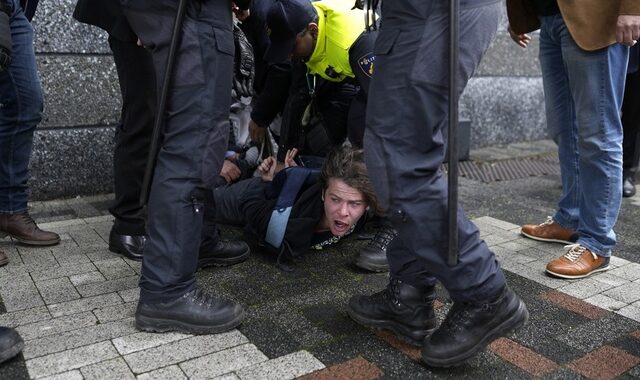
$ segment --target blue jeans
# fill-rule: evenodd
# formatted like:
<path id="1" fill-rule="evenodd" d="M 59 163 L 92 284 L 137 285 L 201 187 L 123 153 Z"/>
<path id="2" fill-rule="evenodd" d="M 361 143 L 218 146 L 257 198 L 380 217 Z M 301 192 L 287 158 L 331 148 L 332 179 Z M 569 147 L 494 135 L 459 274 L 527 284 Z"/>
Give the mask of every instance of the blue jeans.
<path id="1" fill-rule="evenodd" d="M 629 49 L 617 43 L 595 51 L 586 51 L 577 46 L 566 27 L 562 17 L 558 15 L 541 17 L 540 42 L 540 57 L 545 97 L 547 124 L 551 136 L 558 146 L 562 183 L 562 192 L 557 211 L 553 218 L 561 226 L 577 230 L 579 235 L 578 243 L 599 255 L 609 257 L 616 242 L 616 236 L 613 230 L 620 209 L 622 193 L 622 127 L 620 118 Z"/>
<path id="2" fill-rule="evenodd" d="M 7 2 L 12 8 L 12 13 L 10 17 L 10 27 L 12 38 L 12 61 L 8 69 L 0 73 L 0 214 L 15 214 L 27 211 L 27 181 L 29 177 L 28 166 L 32 148 L 33 136 L 36 127 L 42 118 L 43 100 L 41 87 L 37 72 L 33 43 L 33 30 L 22 9 L 19 0 L 11 0 Z"/>

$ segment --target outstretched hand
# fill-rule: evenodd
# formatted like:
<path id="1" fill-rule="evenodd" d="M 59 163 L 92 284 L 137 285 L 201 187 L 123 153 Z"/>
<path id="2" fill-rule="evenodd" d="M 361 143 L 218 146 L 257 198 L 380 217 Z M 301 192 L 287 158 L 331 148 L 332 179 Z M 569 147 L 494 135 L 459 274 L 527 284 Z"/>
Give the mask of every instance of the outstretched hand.
<path id="1" fill-rule="evenodd" d="M 509 24 L 508 29 L 508 31 L 512 40 L 521 47 L 523 48 L 527 48 L 529 43 L 531 42 L 531 36 L 527 34 L 518 34 L 513 31 Z"/>
<path id="2" fill-rule="evenodd" d="M 271 156 L 263 160 L 260 164 L 258 168 L 261 174 L 262 181 L 272 181 L 274 177 L 276 172 L 277 162 L 275 157 Z"/>
<path id="3" fill-rule="evenodd" d="M 295 158 L 298 152 L 298 148 L 293 148 L 289 150 L 288 150 L 285 157 L 284 163 L 284 167 L 286 168 L 296 166 L 298 166 L 296 162 L 295 163 Z"/>

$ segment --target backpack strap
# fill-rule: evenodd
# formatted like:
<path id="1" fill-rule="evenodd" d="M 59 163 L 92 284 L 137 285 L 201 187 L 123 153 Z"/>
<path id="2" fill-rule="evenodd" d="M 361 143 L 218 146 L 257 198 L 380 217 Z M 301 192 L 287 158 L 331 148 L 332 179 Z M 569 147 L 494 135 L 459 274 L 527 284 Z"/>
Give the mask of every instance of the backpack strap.
<path id="1" fill-rule="evenodd" d="M 291 167 L 278 174 L 285 173 L 286 177 L 283 184 L 276 203 L 271 215 L 264 240 L 274 248 L 279 248 L 284 240 L 284 236 L 292 208 L 299 193 L 305 184 L 316 180 L 319 174 L 319 170 L 300 167 Z"/>

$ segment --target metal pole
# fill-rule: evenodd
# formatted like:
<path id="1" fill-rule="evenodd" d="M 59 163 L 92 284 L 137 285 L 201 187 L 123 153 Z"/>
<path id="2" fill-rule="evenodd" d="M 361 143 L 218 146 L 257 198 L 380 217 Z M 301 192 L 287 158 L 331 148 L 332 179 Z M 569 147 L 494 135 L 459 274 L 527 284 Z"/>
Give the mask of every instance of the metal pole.
<path id="1" fill-rule="evenodd" d="M 175 58 L 181 36 L 181 31 L 185 13 L 187 0 L 180 0 L 174 24 L 173 32 L 165 68 L 160 96 L 156 114 L 152 137 L 140 195 L 140 205 L 144 207 L 147 203 L 159 148 L 160 138 L 164 131 L 165 113 L 169 88 L 172 81 L 172 75 Z"/>
<path id="2" fill-rule="evenodd" d="M 457 88 L 459 25 L 459 0 L 450 0 L 450 28 L 449 81 L 449 113 L 448 136 L 448 243 L 448 256 L 447 261 L 450 266 L 456 265 L 458 261 L 458 229 L 457 220 L 458 198 L 458 143 L 457 139 L 458 119 L 458 93 Z"/>

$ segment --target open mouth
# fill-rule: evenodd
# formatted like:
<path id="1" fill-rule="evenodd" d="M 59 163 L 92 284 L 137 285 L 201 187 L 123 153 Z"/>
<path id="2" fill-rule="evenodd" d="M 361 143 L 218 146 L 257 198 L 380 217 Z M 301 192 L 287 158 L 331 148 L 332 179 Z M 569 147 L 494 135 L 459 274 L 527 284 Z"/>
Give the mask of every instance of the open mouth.
<path id="1" fill-rule="evenodd" d="M 336 220 L 334 222 L 334 226 L 337 231 L 343 232 L 347 230 L 349 226 L 349 224 Z"/>

